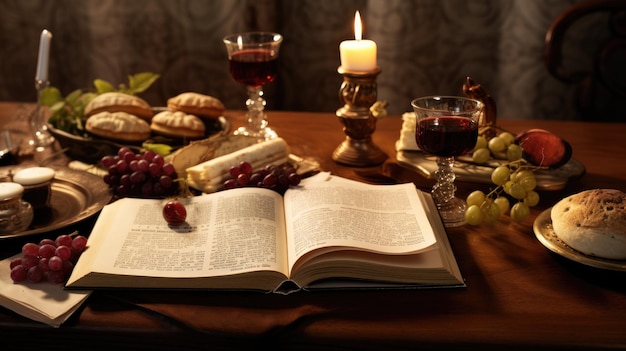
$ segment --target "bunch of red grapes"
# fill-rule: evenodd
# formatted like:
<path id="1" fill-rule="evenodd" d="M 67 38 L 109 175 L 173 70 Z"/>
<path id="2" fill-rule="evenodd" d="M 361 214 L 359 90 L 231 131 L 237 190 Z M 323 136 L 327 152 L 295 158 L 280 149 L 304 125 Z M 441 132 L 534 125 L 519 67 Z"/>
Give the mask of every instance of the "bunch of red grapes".
<path id="1" fill-rule="evenodd" d="M 268 165 L 255 171 L 249 162 L 242 161 L 239 165 L 232 166 L 230 170 L 231 178 L 224 181 L 223 190 L 241 187 L 260 187 L 270 189 L 282 194 L 291 186 L 296 186 L 300 183 L 301 178 L 294 167 L 288 164 L 282 165 Z"/>
<path id="2" fill-rule="evenodd" d="M 142 153 L 136 153 L 127 147 L 121 147 L 116 155 L 110 155 L 104 156 L 101 160 L 101 165 L 109 172 L 104 176 L 104 180 L 118 197 L 129 197 L 158 198 L 170 196 L 177 194 L 178 189 L 177 176 L 174 166 L 170 163 L 166 162 L 164 158 L 153 151 L 149 150 Z"/>
<path id="3" fill-rule="evenodd" d="M 58 236 L 55 240 L 49 239 L 43 239 L 39 244 L 33 243 L 26 243 L 22 248 L 22 256 L 12 260 L 10 264 L 10 275 L 12 280 L 16 283 L 26 281 L 37 283 L 45 280 L 57 284 L 64 283 L 71 273 L 74 266 L 80 255 L 85 249 L 87 242 L 86 237 L 79 235 L 74 237 L 65 234 Z"/>

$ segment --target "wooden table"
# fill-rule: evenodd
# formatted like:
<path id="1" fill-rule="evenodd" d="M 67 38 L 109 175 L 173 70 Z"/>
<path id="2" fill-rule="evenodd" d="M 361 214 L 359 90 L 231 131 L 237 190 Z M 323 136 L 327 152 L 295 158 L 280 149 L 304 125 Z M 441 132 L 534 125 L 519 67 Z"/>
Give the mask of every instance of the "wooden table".
<path id="1" fill-rule="evenodd" d="M 626 192 L 626 163 L 623 159 L 626 149 L 626 124 L 610 124 L 557 121 L 500 119 L 499 124 L 513 132 L 531 128 L 543 128 L 556 132 L 571 143 L 575 158 L 586 166 L 586 176 L 571 182 L 564 190 L 541 193 L 542 200 L 525 223 L 516 224 L 503 217 L 493 226 L 463 227 L 448 230 L 449 238 L 467 284 L 467 288 L 426 290 L 298 293 L 285 296 L 245 293 L 137 291 L 96 291 L 82 309 L 60 328 L 56 329 L 27 320 L 0 307 L 0 343 L 14 342 L 27 348 L 34 344 L 90 347 L 115 347 L 133 349 L 195 349 L 249 347 L 318 349 L 372 348 L 520 349 L 626 349 L 626 294 L 624 273 L 588 267 L 553 254 L 536 239 L 532 229 L 533 218 L 561 198 L 584 189 L 599 188 L 615 188 Z M 382 166 L 363 168 L 346 167 L 332 162 L 331 153 L 344 139 L 341 125 L 333 113 L 269 112 L 270 124 L 289 144 L 295 154 L 317 160 L 322 169 L 349 178 L 370 182 L 388 182 L 392 176 L 401 181 L 411 178 L 421 189 L 428 190 L 432 182 L 399 167 L 395 161 L 394 143 L 398 138 L 402 119 L 396 116 L 380 120 L 373 139 L 390 157 Z M 0 103 L 0 125 L 7 126 L 16 108 L 16 104 Z M 2 242 L 0 251 L 4 257 L 14 254 L 21 243 Z M 228 111 L 227 116 L 236 126 L 242 123 L 242 113 Z M 476 188 L 477 184 L 459 184 L 459 195 L 463 196 Z"/>

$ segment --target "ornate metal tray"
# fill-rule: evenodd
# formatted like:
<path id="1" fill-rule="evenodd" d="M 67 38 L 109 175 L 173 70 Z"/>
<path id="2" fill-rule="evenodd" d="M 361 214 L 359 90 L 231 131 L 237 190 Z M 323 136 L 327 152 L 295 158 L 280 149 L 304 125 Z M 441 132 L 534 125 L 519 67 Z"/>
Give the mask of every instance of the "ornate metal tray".
<path id="1" fill-rule="evenodd" d="M 82 171 L 78 171 L 67 168 L 58 168 L 53 167 L 56 172 L 51 188 L 51 206 L 42 211 L 38 210 L 35 214 L 33 222 L 26 231 L 0 235 L 0 240 L 4 239 L 38 234 L 62 228 L 79 222 L 88 218 L 97 213 L 107 204 L 111 201 L 112 193 L 101 177 Z M 0 173 L 4 177 L 10 170 L 14 172 L 20 167 L 2 167 Z"/>

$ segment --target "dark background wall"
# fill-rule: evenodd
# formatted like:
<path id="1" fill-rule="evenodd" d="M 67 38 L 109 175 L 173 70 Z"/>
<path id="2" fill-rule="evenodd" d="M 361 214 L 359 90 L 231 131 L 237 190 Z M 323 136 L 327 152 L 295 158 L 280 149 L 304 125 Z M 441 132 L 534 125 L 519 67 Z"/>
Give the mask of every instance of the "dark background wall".
<path id="1" fill-rule="evenodd" d="M 94 78 L 105 79 L 115 84 L 125 82 L 128 75 L 146 70 L 162 75 L 153 87 L 141 96 L 154 105 L 163 105 L 169 97 L 184 91 L 196 91 L 219 97 L 229 109 L 244 109 L 245 89 L 230 79 L 222 37 L 230 33 L 251 30 L 278 31 L 285 37 L 281 53 L 281 72 L 278 80 L 267 88 L 268 107 L 272 109 L 322 111 L 334 111 L 341 106 L 337 95 L 342 77 L 336 72 L 339 65 L 339 42 L 353 38 L 353 20 L 356 9 L 362 12 L 365 37 L 378 43 L 378 62 L 383 71 L 379 77 L 379 99 L 389 101 L 389 113 L 398 114 L 410 110 L 410 102 L 414 97 L 436 94 L 461 94 L 462 83 L 467 75 L 481 84 L 496 98 L 501 118 L 574 119 L 572 88 L 551 77 L 542 63 L 544 38 L 550 23 L 575 0 L 272 0 L 0 0 L 0 101 L 35 101 L 34 80 L 40 32 L 44 27 L 53 33 L 50 67 L 50 82 L 66 93 L 78 88 L 91 89 Z M 592 19 L 573 29 L 575 41 L 568 50 L 578 57 L 574 63 L 583 66 L 593 59 L 589 54 L 605 34 L 605 28 Z"/>

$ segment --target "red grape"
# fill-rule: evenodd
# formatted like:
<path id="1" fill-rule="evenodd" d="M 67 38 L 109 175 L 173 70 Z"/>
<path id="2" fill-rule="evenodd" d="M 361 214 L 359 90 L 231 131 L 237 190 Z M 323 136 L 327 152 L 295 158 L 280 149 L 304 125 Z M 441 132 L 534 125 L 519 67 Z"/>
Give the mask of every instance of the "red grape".
<path id="1" fill-rule="evenodd" d="M 70 246 L 60 245 L 62 246 L 58 246 L 55 251 L 55 255 L 62 259 L 64 261 L 69 259 L 71 255 L 71 250 Z"/>
<path id="2" fill-rule="evenodd" d="M 171 225 L 179 225 L 185 222 L 187 214 L 185 206 L 177 200 L 172 200 L 167 202 L 163 208 L 163 216 L 167 223 Z"/>
<path id="3" fill-rule="evenodd" d="M 66 234 L 56 237 L 58 238 L 55 240 L 56 244 L 56 246 L 60 246 L 62 245 L 70 247 L 73 240 L 71 236 Z"/>
<path id="4" fill-rule="evenodd" d="M 23 266 L 19 265 L 12 268 L 10 273 L 11 279 L 15 282 L 19 282 L 24 281 L 27 277 L 27 271 Z"/>
<path id="5" fill-rule="evenodd" d="M 45 244 L 40 246 L 38 254 L 41 258 L 49 258 L 53 256 L 55 254 L 56 246 L 51 244 Z"/>
<path id="6" fill-rule="evenodd" d="M 27 272 L 27 276 L 29 281 L 36 283 L 40 282 L 43 279 L 44 275 L 43 271 L 37 266 L 35 266 L 30 268 Z"/>
<path id="7" fill-rule="evenodd" d="M 58 256 L 52 256 L 48 261 L 48 265 L 50 269 L 50 271 L 60 271 L 62 268 L 63 264 L 63 260 Z"/>
<path id="8" fill-rule="evenodd" d="M 85 249 L 87 242 L 87 238 L 83 236 L 79 235 L 75 237 L 74 236 L 72 243 L 72 248 L 77 251 L 81 252 Z"/>
<path id="9" fill-rule="evenodd" d="M 39 254 L 39 245 L 38 245 L 34 243 L 27 243 L 23 245 L 22 249 L 22 253 L 23 255 L 36 256 Z"/>

